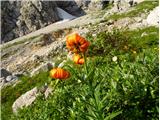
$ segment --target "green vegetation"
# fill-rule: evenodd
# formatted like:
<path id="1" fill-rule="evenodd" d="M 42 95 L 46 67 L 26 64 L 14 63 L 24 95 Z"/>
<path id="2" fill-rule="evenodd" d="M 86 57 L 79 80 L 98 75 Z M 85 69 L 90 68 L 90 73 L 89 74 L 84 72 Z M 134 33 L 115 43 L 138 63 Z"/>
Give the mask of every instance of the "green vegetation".
<path id="1" fill-rule="evenodd" d="M 148 12 L 153 9 L 157 6 L 159 5 L 158 1 L 145 1 L 135 6 L 134 9 L 128 12 L 123 13 L 121 14 L 117 14 L 117 13 L 112 15 L 105 19 L 111 19 L 116 20 L 121 18 L 130 17 L 135 17 L 143 13 Z"/>
<path id="2" fill-rule="evenodd" d="M 15 100 L 21 95 L 30 90 L 36 86 L 40 87 L 46 83 L 47 83 L 48 73 L 41 73 L 38 75 L 34 76 L 31 78 L 26 76 L 22 76 L 20 79 L 20 83 L 19 83 L 14 87 L 8 86 L 2 89 L 1 92 L 1 108 L 2 116 L 1 114 L 2 120 L 10 120 L 10 118 L 12 114 L 12 105 Z"/>
<path id="3" fill-rule="evenodd" d="M 8 87 L 2 90 L 2 119 L 5 120 L 11 119 L 18 120 L 54 120 L 110 120 L 110 119 L 121 120 L 125 119 L 128 120 L 132 119 L 138 120 L 145 119 L 149 120 L 154 119 L 154 120 L 158 119 L 158 97 L 159 93 L 158 82 L 158 28 L 152 27 L 131 31 L 127 30 L 124 31 L 114 30 L 112 32 L 101 32 L 95 38 L 90 34 L 87 35 L 87 40 L 91 41 L 87 56 L 87 72 L 83 65 L 76 65 L 71 61 L 66 62 L 64 68 L 71 72 L 71 77 L 66 80 L 59 81 L 56 87 L 55 86 L 56 80 L 48 78 L 48 73 L 42 73 L 32 78 L 22 77 L 21 83 L 14 87 Z M 44 99 L 43 95 L 39 96 L 35 103 L 30 106 L 19 111 L 17 116 L 13 115 L 11 111 L 11 107 L 16 98 L 27 91 L 36 86 L 42 86 L 45 82 L 49 83 L 54 89 L 53 95 L 51 95 L 48 99 Z M 117 60 L 113 61 L 112 58 L 116 55 Z"/>

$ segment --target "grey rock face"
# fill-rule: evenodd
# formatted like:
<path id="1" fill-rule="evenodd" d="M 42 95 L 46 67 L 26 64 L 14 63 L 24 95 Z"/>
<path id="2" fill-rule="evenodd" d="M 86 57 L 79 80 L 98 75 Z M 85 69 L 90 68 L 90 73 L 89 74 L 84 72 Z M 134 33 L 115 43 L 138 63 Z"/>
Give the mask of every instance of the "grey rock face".
<path id="1" fill-rule="evenodd" d="M 103 1 L 105 0 L 99 1 L 93 1 L 91 0 L 91 1 L 88 6 L 88 9 L 91 10 L 100 10 L 104 9 L 104 7 L 110 2 L 108 1 Z"/>
<path id="2" fill-rule="evenodd" d="M 2 42 L 7 42 L 13 39 L 24 35 L 41 28 L 57 21 L 60 20 L 60 19 L 57 14 L 55 8 L 57 6 L 55 1 L 45 1 L 35 0 L 29 1 L 29 0 L 27 1 L 2 1 L 1 13 L 2 27 L 1 25 L 2 35 Z"/>
<path id="3" fill-rule="evenodd" d="M 88 1 L 84 0 L 75 0 L 73 1 L 65 1 L 65 3 L 64 5 L 64 1 L 56 1 L 57 6 L 61 8 L 62 9 L 63 9 L 70 14 L 75 16 L 78 17 L 86 14 L 85 11 L 88 7 L 88 5 L 90 2 L 90 0 L 89 1 L 87 0 Z"/>
<path id="4" fill-rule="evenodd" d="M 34 31 L 43 27 L 47 25 L 55 22 L 59 20 L 58 16 L 55 11 L 54 9 L 56 5 L 55 2 L 49 1 L 23 1 L 22 3 L 21 1 L 21 6 L 22 6 L 20 10 L 21 16 L 20 15 L 20 20 L 24 22 L 26 25 L 26 26 L 29 30 L 30 31 Z"/>
<path id="5" fill-rule="evenodd" d="M 16 36 L 16 33 L 13 31 L 16 26 L 16 22 L 18 18 L 18 17 L 20 14 L 19 8 L 20 6 L 20 2 L 16 1 L 5 1 L 1 2 L 1 29 L 2 35 L 1 33 L 2 40 L 6 42 L 9 41 Z"/>

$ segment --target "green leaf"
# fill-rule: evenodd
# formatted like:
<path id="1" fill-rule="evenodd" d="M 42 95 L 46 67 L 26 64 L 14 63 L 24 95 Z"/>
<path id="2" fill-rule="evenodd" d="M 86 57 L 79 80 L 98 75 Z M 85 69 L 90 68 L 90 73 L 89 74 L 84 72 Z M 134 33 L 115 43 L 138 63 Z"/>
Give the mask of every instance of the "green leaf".
<path id="1" fill-rule="evenodd" d="M 108 116 L 103 119 L 105 120 L 110 120 L 114 118 L 123 112 L 121 111 L 117 111 L 119 112 L 114 112 L 112 113 Z"/>

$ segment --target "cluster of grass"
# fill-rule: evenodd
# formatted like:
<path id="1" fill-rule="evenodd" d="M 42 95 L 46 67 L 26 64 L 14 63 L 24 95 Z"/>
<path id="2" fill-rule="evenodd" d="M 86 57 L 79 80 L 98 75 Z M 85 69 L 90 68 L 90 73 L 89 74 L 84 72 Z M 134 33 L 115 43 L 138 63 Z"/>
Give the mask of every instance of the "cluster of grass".
<path id="1" fill-rule="evenodd" d="M 157 6 L 158 6 L 158 1 L 146 1 L 142 2 L 135 6 L 133 10 L 125 13 L 119 14 L 117 13 L 112 15 L 107 18 L 107 19 L 111 19 L 116 20 L 121 18 L 130 17 L 134 17 L 146 12 L 148 12 Z"/>
<path id="2" fill-rule="evenodd" d="M 146 27 L 148 28 L 138 29 L 131 31 L 128 30 L 122 31 L 115 29 L 111 32 L 107 32 L 105 31 L 98 34 L 97 35 L 96 37 L 93 37 L 92 34 L 88 33 L 87 38 L 88 39 L 90 40 L 92 44 L 91 45 L 89 51 L 90 56 L 96 56 L 94 55 L 102 56 L 111 55 L 111 56 L 127 52 L 134 52 L 132 51 L 140 52 L 143 50 L 141 49 L 146 49 L 149 47 L 147 46 L 154 48 L 158 48 L 158 28 L 154 27 Z"/>
<path id="3" fill-rule="evenodd" d="M 121 31 L 115 30 L 111 33 L 105 32 L 100 33 L 95 37 L 88 34 L 87 38 L 91 43 L 88 51 L 87 58 L 87 64 L 86 62 L 87 69 L 82 65 L 75 65 L 72 61 L 68 61 L 65 65 L 64 68 L 71 72 L 71 77 L 68 79 L 63 81 L 59 81 L 55 88 L 55 84 L 58 81 L 53 79 L 48 81 L 48 73 L 41 74 L 33 78 L 25 78 L 24 82 L 20 83 L 14 88 L 5 88 L 2 92 L 2 119 L 9 119 L 42 120 L 47 120 L 51 119 L 60 120 L 108 120 L 112 119 L 119 120 L 124 120 L 136 119 L 134 120 L 145 119 L 149 120 L 152 119 L 158 119 L 158 94 L 159 96 L 158 89 L 158 45 L 158 28 L 151 27 L 132 31 Z M 54 88 L 54 92 L 48 99 L 44 99 L 43 95 L 39 96 L 35 103 L 30 106 L 19 111 L 17 116 L 11 114 L 11 106 L 16 97 L 15 98 L 17 91 L 21 94 L 25 92 L 33 87 L 38 84 L 41 85 L 45 83 L 43 82 L 48 82 Z M 112 58 L 114 56 L 118 57 L 117 61 L 113 61 Z M 141 36 L 145 31 L 146 35 L 142 37 Z"/>

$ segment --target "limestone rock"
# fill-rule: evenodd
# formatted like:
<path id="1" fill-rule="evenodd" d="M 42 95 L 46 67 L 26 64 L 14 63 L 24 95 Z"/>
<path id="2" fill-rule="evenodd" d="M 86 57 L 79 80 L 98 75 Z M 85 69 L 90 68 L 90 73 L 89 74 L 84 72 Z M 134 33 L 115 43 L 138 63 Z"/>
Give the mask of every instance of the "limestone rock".
<path id="1" fill-rule="evenodd" d="M 35 88 L 34 88 L 31 90 L 22 95 L 13 103 L 12 108 L 13 112 L 16 113 L 18 112 L 18 109 L 20 109 L 25 106 L 29 106 L 30 105 L 35 101 L 38 94 L 38 90 L 36 86 Z"/>
<path id="2" fill-rule="evenodd" d="M 153 9 L 150 13 L 147 18 L 147 23 L 150 25 L 158 26 L 159 24 L 159 13 L 160 7 L 157 7 Z"/>
<path id="3" fill-rule="evenodd" d="M 45 97 L 46 100 L 50 94 L 52 94 L 53 89 L 51 87 L 47 87 L 47 88 L 44 93 Z"/>
<path id="4" fill-rule="evenodd" d="M 44 63 L 39 66 L 36 68 L 31 72 L 31 76 L 35 75 L 42 71 L 47 71 L 51 69 L 55 66 L 55 63 L 49 62 L 45 63 Z"/>
<path id="5" fill-rule="evenodd" d="M 130 6 L 130 4 L 124 0 L 114 0 L 114 4 L 113 2 L 114 7 L 112 9 L 113 12 L 119 12 L 126 11 Z"/>
<path id="6" fill-rule="evenodd" d="M 122 19 L 121 19 L 114 23 L 114 25 L 120 27 L 118 28 L 124 27 L 128 27 L 128 25 L 134 22 L 131 18 L 127 17 Z"/>
<path id="7" fill-rule="evenodd" d="M 17 80 L 19 79 L 15 76 L 10 75 L 6 77 L 6 81 L 8 82 L 16 80 Z"/>
<path id="8" fill-rule="evenodd" d="M 91 1 L 88 6 L 88 9 L 91 10 L 100 10 L 104 9 L 104 7 L 110 2 L 108 1 L 103 1 L 105 0 L 99 1 L 101 0 L 97 1 L 91 0 Z"/>
<path id="9" fill-rule="evenodd" d="M 113 13 L 118 12 L 123 12 L 127 11 L 130 7 L 134 6 L 144 1 L 145 0 L 110 0 L 109 2 L 113 4 L 115 6 L 112 8 L 112 12 L 115 12 Z"/>
<path id="10" fill-rule="evenodd" d="M 5 78 L 3 77 L 1 77 L 0 80 L 0 89 L 4 86 L 5 82 Z"/>

